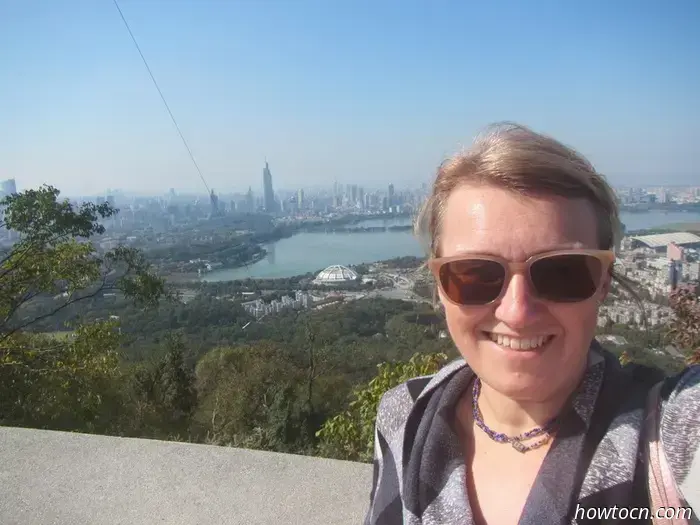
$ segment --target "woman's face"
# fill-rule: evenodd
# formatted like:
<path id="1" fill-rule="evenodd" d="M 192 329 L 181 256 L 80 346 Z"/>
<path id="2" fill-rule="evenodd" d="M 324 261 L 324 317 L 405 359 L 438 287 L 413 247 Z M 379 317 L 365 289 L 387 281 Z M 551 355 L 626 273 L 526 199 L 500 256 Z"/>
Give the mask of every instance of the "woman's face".
<path id="1" fill-rule="evenodd" d="M 513 274 L 501 299 L 487 306 L 459 307 L 440 295 L 451 337 L 468 364 L 486 384 L 505 395 L 523 401 L 545 400 L 563 390 L 570 391 L 580 377 L 586 363 L 589 346 L 595 333 L 598 306 L 609 289 L 609 276 L 599 293 L 587 300 L 577 303 L 554 303 L 541 300 L 535 297 L 524 274 Z M 593 208 L 588 202 L 557 197 L 528 198 L 491 186 L 462 186 L 453 191 L 447 202 L 441 233 L 440 255 L 444 257 L 466 253 L 495 255 L 514 262 L 521 262 L 536 254 L 557 249 L 578 248 L 598 249 L 596 219 Z M 552 339 L 540 349 L 526 351 L 517 349 L 517 343 L 501 344 L 491 339 L 494 334 L 519 339 L 531 339 L 546 335 Z"/>

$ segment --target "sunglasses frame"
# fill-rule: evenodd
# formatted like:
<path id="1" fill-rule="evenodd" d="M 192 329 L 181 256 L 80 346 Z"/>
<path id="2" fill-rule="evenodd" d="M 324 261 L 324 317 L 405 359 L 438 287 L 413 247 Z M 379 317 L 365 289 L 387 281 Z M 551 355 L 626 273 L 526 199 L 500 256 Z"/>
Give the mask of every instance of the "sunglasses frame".
<path id="1" fill-rule="evenodd" d="M 501 300 L 506 292 L 512 277 L 517 273 L 524 275 L 534 296 L 539 300 L 555 304 L 574 304 L 586 301 L 600 292 L 605 281 L 605 274 L 611 275 L 616 256 L 613 250 L 587 249 L 562 249 L 535 254 L 523 262 L 513 262 L 501 257 L 491 255 L 463 253 L 452 256 L 430 258 L 427 264 L 443 296 L 451 303 L 460 307 L 481 307 L 490 305 Z M 537 293 L 530 274 L 530 268 L 536 262 L 543 259 L 563 255 L 583 255 L 595 257 L 601 262 L 601 274 L 596 290 L 589 298 L 578 301 L 554 301 L 540 297 Z M 504 281 L 499 295 L 490 302 L 474 304 L 462 304 L 454 301 L 446 294 L 440 276 L 440 270 L 447 263 L 463 260 L 483 260 L 497 262 L 505 269 Z"/>

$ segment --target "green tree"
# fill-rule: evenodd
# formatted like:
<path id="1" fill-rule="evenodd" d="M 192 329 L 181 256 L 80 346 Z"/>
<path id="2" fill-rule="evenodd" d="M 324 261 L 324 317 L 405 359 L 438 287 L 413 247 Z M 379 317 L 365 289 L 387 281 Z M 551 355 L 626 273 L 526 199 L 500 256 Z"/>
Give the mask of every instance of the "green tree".
<path id="1" fill-rule="evenodd" d="M 199 429 L 205 440 L 212 443 L 286 452 L 303 452 L 308 446 L 302 431 L 305 408 L 305 373 L 294 365 L 287 352 L 273 343 L 262 341 L 252 345 L 213 349 L 199 360 L 196 367 L 197 390 L 200 401 L 195 418 Z"/>
<path id="2" fill-rule="evenodd" d="M 675 316 L 669 328 L 667 335 L 670 340 L 674 344 L 686 354 L 686 361 L 688 365 L 700 364 L 700 302 L 698 298 L 699 285 L 679 287 L 670 297 L 670 304 L 674 311 Z"/>
<path id="3" fill-rule="evenodd" d="M 39 334 L 27 334 L 19 332 L 4 340 L 0 349 L 4 357 L 0 369 L 0 425 L 48 428 L 59 430 L 107 431 L 111 425 L 110 409 L 115 406 L 116 392 L 114 385 L 119 375 L 119 362 L 118 355 L 119 337 L 113 323 L 104 322 L 76 327 L 68 342 Z"/>
<path id="4" fill-rule="evenodd" d="M 159 382 L 162 411 L 169 427 L 174 430 L 184 432 L 188 430 L 191 416 L 196 407 L 197 401 L 195 386 L 195 377 L 193 372 L 184 362 L 184 344 L 180 333 L 172 333 L 167 336 L 165 343 L 167 351 L 159 371 Z"/>
<path id="5" fill-rule="evenodd" d="M 0 424 L 39 426 L 66 429 L 94 430 L 107 428 L 106 416 L 100 409 L 118 371 L 119 332 L 113 322 L 76 323 L 68 337 L 50 337 L 30 332 L 33 326 L 78 303 L 85 302 L 110 290 L 120 293 L 143 307 L 153 306 L 169 294 L 162 279 L 153 273 L 140 252 L 124 247 L 102 252 L 90 240 L 106 231 L 100 221 L 118 212 L 107 203 L 99 205 L 86 203 L 76 207 L 67 200 L 59 200 L 59 191 L 49 185 L 36 190 L 30 190 L 5 197 L 0 203 L 3 213 L 0 227 L 13 232 L 19 240 L 0 253 L 0 413 Z"/>
<path id="6" fill-rule="evenodd" d="M 168 430 L 163 428 L 161 413 L 158 409 L 158 382 L 160 362 L 153 360 L 145 360 L 131 365 L 126 368 L 123 375 L 123 388 L 122 392 L 123 408 L 117 426 L 119 434 L 136 437 L 143 437 L 163 439 L 167 438 Z"/>
<path id="7" fill-rule="evenodd" d="M 320 439 L 319 451 L 321 455 L 346 460 L 371 462 L 373 455 L 375 420 L 380 400 L 387 391 L 412 378 L 436 373 L 447 360 L 447 354 L 415 354 L 408 362 L 390 363 L 383 363 L 378 366 L 377 376 L 366 384 L 354 390 L 348 410 L 328 420 L 316 434 Z"/>
<path id="8" fill-rule="evenodd" d="M 629 354 L 626 350 L 623 350 L 620 354 L 618 358 L 621 365 L 625 366 L 629 364 L 632 360 Z"/>
<path id="9" fill-rule="evenodd" d="M 191 427 L 192 417 L 197 405 L 194 373 L 186 363 L 184 358 L 185 346 L 182 336 L 179 332 L 173 332 L 165 337 L 159 349 L 160 358 L 151 357 L 126 369 L 124 375 L 123 398 L 125 409 L 118 427 L 120 432 L 128 435 L 164 439 L 189 439 L 191 435 Z"/>
<path id="10" fill-rule="evenodd" d="M 357 274 L 361 276 L 365 275 L 369 272 L 369 268 L 367 264 L 359 264 L 354 266 L 354 268 Z"/>

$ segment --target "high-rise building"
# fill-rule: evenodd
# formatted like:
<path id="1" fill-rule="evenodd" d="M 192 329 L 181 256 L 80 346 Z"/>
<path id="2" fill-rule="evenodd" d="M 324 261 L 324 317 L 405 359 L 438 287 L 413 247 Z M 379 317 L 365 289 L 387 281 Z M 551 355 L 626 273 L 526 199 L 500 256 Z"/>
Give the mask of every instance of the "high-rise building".
<path id="1" fill-rule="evenodd" d="M 394 186 L 393 184 L 389 184 L 388 189 L 388 207 L 394 206 L 395 202 L 395 193 Z"/>
<path id="2" fill-rule="evenodd" d="M 253 213 L 255 210 L 255 201 L 254 196 L 252 190 L 252 189 L 249 185 L 249 189 L 246 194 L 245 205 L 245 211 L 249 213 Z"/>
<path id="3" fill-rule="evenodd" d="M 669 275 L 668 279 L 671 289 L 674 290 L 677 288 L 678 284 L 682 279 L 682 266 L 678 264 L 680 261 L 669 261 Z"/>
<path id="4" fill-rule="evenodd" d="M 263 171 L 263 188 L 264 192 L 263 201 L 264 208 L 266 212 L 273 212 L 277 211 L 272 182 L 272 178 L 268 163 L 266 160 L 265 167 Z"/>
<path id="5" fill-rule="evenodd" d="M 304 209 L 304 190 L 299 188 L 297 196 L 297 203 L 299 211 Z"/>
<path id="6" fill-rule="evenodd" d="M 13 194 L 17 192 L 15 179 L 8 179 L 0 182 L 0 198 Z"/>
<path id="7" fill-rule="evenodd" d="M 212 189 L 210 193 L 210 201 L 211 213 L 211 217 L 216 217 L 220 215 L 219 203 L 219 199 L 214 190 Z"/>

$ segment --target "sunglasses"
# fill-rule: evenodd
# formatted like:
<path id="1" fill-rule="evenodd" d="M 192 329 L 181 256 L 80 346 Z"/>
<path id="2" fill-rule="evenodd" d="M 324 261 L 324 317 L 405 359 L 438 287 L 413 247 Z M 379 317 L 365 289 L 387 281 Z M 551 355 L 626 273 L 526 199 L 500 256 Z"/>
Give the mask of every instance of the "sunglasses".
<path id="1" fill-rule="evenodd" d="M 483 306 L 501 299 L 513 274 L 518 273 L 525 275 L 535 296 L 542 300 L 558 303 L 574 303 L 584 301 L 592 297 L 603 285 L 605 275 L 609 273 L 616 256 L 613 251 L 572 249 L 554 251 L 535 255 L 523 262 L 512 262 L 496 256 L 463 254 L 454 256 L 429 259 L 428 265 L 444 296 L 451 302 L 460 306 Z"/>

